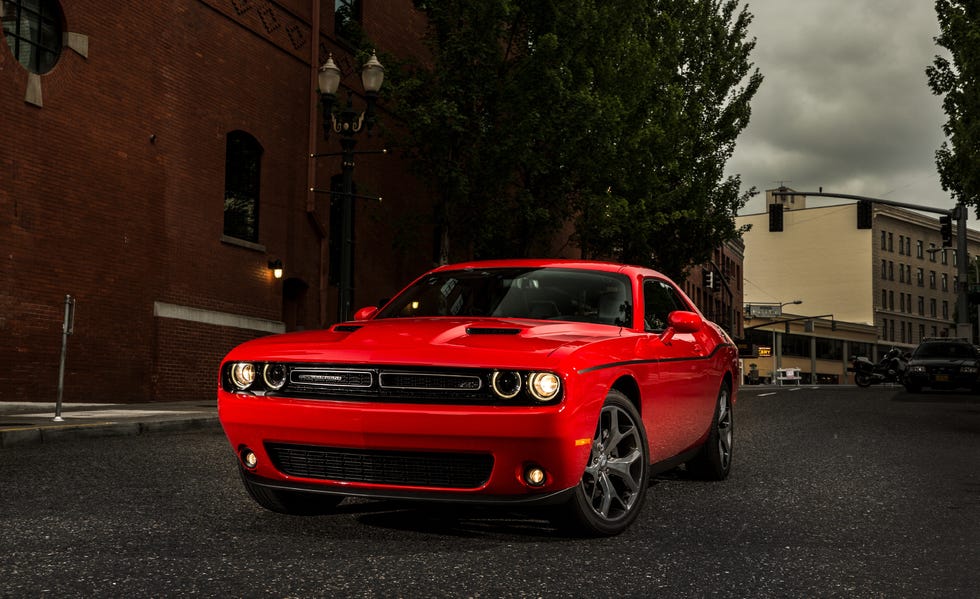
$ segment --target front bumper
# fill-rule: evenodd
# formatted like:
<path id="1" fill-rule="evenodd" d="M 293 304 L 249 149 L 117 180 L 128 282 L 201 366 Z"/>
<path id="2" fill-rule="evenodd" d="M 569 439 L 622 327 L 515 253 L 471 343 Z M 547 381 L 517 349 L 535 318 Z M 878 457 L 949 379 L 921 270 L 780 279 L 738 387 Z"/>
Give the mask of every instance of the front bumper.
<path id="1" fill-rule="evenodd" d="M 219 418 L 230 443 L 240 457 L 247 448 L 258 458 L 253 469 L 241 464 L 249 480 L 270 487 L 348 495 L 462 501 L 503 502 L 543 501 L 578 484 L 590 452 L 599 405 L 572 408 L 568 397 L 558 406 L 524 407 L 429 405 L 273 398 L 234 394 L 221 390 L 218 395 Z M 524 481 L 524 472 L 531 464 L 546 471 L 545 483 L 535 488 Z"/>
<path id="2" fill-rule="evenodd" d="M 937 389 L 974 388 L 978 386 L 978 378 L 976 373 L 966 373 L 952 372 L 944 370 L 928 370 L 924 372 L 907 372 L 905 379 L 907 384 L 920 387 L 927 387 Z"/>

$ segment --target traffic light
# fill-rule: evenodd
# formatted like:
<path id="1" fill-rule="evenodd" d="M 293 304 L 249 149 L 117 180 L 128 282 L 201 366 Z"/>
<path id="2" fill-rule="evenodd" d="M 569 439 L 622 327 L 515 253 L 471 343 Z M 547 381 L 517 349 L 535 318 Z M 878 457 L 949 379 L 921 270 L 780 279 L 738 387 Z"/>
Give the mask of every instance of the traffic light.
<path id="1" fill-rule="evenodd" d="M 872 229 L 872 203 L 867 200 L 860 200 L 857 204 L 857 229 Z"/>
<path id="2" fill-rule="evenodd" d="M 783 232 L 783 217 L 784 205 L 776 203 L 778 204 L 769 204 L 769 232 Z"/>
<path id="3" fill-rule="evenodd" d="M 703 288 L 706 290 L 714 290 L 714 273 L 712 269 L 708 268 L 703 271 Z"/>
<path id="4" fill-rule="evenodd" d="M 942 247 L 953 247 L 952 234 L 952 219 L 950 215 L 943 215 L 939 217 L 940 227 L 940 231 L 942 238 Z"/>

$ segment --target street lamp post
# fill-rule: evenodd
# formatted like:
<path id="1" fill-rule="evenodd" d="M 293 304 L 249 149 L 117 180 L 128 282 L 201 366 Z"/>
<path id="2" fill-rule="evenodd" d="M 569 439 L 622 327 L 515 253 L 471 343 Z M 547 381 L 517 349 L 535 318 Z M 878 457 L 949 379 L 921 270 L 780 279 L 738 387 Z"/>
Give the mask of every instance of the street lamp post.
<path id="1" fill-rule="evenodd" d="M 346 106 L 334 114 L 333 109 L 342 74 L 330 55 L 318 72 L 318 82 L 323 113 L 323 125 L 324 139 L 328 139 L 331 130 L 340 135 L 341 155 L 342 189 L 340 193 L 341 211 L 340 273 L 338 279 L 338 322 L 349 320 L 352 311 L 353 281 L 353 176 L 356 135 L 365 129 L 369 134 L 375 122 L 375 105 L 384 77 L 384 68 L 378 60 L 375 52 L 362 68 L 361 77 L 365 95 L 366 109 L 359 113 L 354 110 L 352 100 L 353 94 L 349 89 Z"/>

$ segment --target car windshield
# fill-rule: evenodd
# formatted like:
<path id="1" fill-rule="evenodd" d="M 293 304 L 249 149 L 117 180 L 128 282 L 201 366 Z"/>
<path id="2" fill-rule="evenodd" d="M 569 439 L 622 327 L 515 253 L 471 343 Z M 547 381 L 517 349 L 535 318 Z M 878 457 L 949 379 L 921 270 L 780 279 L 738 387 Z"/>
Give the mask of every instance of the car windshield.
<path id="1" fill-rule="evenodd" d="M 955 343 L 930 343 L 919 346 L 912 358 L 943 358 L 960 359 L 975 358 L 975 353 L 971 345 Z"/>
<path id="2" fill-rule="evenodd" d="M 498 269 L 467 269 L 434 273 L 419 280 L 380 311 L 376 318 L 419 317 L 445 316 L 542 319 L 631 326 L 632 320 L 631 285 L 628 277 L 618 273 L 562 268 L 502 268 Z"/>

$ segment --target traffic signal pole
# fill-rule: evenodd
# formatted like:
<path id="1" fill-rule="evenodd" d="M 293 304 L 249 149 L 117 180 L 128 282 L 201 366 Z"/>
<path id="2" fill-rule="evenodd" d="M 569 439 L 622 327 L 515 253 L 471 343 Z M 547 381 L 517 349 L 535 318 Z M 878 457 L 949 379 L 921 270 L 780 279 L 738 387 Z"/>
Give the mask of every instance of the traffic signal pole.
<path id="1" fill-rule="evenodd" d="M 957 298 L 957 313 L 956 336 L 972 340 L 973 336 L 972 329 L 968 314 L 968 270 L 967 266 L 969 258 L 967 248 L 967 210 L 965 205 L 960 202 L 952 209 L 945 209 L 900 202 L 878 198 L 857 195 L 833 193 L 797 191 L 789 192 L 774 191 L 772 195 L 777 196 L 799 196 L 827 197 L 865 201 L 923 212 L 938 214 L 957 221 L 956 242 L 957 274 L 958 279 Z"/>

